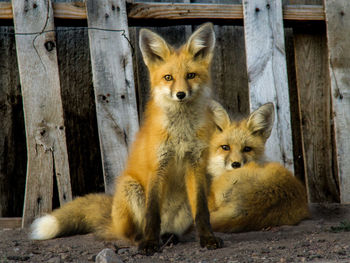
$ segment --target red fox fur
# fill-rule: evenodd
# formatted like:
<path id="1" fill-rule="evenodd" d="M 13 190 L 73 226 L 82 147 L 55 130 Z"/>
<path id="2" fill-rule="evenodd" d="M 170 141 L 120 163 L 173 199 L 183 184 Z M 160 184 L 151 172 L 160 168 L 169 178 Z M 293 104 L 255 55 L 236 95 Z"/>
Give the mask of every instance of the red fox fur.
<path id="1" fill-rule="evenodd" d="M 210 136 L 215 128 L 212 113 L 209 108 L 211 91 L 209 70 L 215 43 L 215 37 L 212 24 L 207 23 L 195 31 L 184 46 L 179 49 L 174 49 L 160 36 L 146 29 L 140 30 L 140 46 L 145 63 L 149 69 L 151 86 L 151 96 L 146 108 L 144 122 L 137 135 L 130 152 L 125 171 L 116 179 L 116 189 L 113 197 L 102 195 L 89 195 L 75 200 L 50 214 L 36 220 L 33 224 L 32 239 L 46 239 L 62 235 L 94 231 L 101 237 L 107 239 L 124 239 L 137 243 L 141 252 L 150 255 L 159 249 L 160 236 L 170 234 L 181 235 L 190 228 L 194 221 L 199 237 L 201 246 L 213 249 L 222 247 L 222 241 L 214 236 L 211 228 L 207 203 L 208 189 L 208 177 L 206 171 Z"/>
<path id="2" fill-rule="evenodd" d="M 209 204 L 211 223 L 214 231 L 229 232 L 235 232 L 253 230 L 258 230 L 268 227 L 283 225 L 293 225 L 298 223 L 309 216 L 308 204 L 305 189 L 301 182 L 279 163 L 266 162 L 264 154 L 265 143 L 270 135 L 274 120 L 274 107 L 271 102 L 262 106 L 251 114 L 248 118 L 238 122 L 231 122 L 227 114 L 221 111 L 219 128 L 213 135 L 211 140 L 208 170 L 212 177 L 212 182 L 209 200 Z"/>

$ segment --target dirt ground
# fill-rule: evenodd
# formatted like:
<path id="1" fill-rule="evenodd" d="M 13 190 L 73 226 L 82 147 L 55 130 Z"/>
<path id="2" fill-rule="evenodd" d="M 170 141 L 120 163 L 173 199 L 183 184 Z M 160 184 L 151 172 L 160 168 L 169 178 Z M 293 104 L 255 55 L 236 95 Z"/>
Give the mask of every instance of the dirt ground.
<path id="1" fill-rule="evenodd" d="M 216 233 L 225 241 L 223 249 L 209 251 L 200 247 L 193 232 L 182 238 L 179 244 L 165 247 L 162 252 L 149 257 L 138 254 L 136 247 L 118 242 L 114 243 L 97 241 L 92 234 L 61 238 L 45 241 L 32 241 L 27 238 L 28 231 L 19 229 L 12 230 L 6 229 L 0 230 L 0 262 L 45 262 L 49 263 L 70 262 L 94 262 L 97 254 L 104 248 L 110 248 L 114 250 L 123 262 L 144 262 L 148 263 L 167 262 L 193 262 L 200 263 L 223 262 L 232 263 L 259 262 L 350 262 L 350 205 L 312 205 L 311 210 L 313 215 L 311 219 L 303 221 L 297 226 L 285 226 L 259 231 L 235 234 L 226 234 Z"/>

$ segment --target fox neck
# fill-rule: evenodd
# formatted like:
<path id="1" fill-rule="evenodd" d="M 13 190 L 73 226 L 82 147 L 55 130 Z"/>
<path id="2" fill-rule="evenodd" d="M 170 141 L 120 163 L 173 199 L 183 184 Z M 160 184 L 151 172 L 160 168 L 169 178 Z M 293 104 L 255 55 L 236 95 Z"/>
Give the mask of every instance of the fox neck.
<path id="1" fill-rule="evenodd" d="M 190 152 L 197 158 L 206 147 L 207 149 L 207 142 L 200 140 L 197 136 L 198 132 L 207 124 L 208 108 L 210 100 L 210 92 L 204 91 L 188 101 L 183 102 L 167 100 L 167 103 L 161 103 L 153 98 L 151 98 L 151 104 L 155 105 L 156 112 L 162 116 L 161 118 L 162 128 L 167 131 L 168 136 L 161 149 L 159 154 L 162 155 L 163 152 L 172 152 L 178 161 L 184 159 L 186 154 Z"/>

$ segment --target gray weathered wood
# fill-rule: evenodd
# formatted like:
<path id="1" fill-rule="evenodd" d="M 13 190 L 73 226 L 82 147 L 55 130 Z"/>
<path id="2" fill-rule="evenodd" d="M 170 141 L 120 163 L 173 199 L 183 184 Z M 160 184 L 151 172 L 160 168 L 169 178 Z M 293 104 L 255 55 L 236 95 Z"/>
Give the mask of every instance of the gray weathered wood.
<path id="1" fill-rule="evenodd" d="M 331 120 L 330 82 L 329 78 L 326 37 L 323 31 L 313 29 L 311 33 L 301 29 L 295 31 L 295 35 L 294 39 L 295 45 L 295 56 L 298 90 L 300 110 L 303 147 L 305 166 L 305 170 L 307 181 L 309 201 L 314 203 L 331 202 L 339 202 L 339 194 L 338 183 L 334 171 L 333 148 L 333 136 Z"/>
<path id="2" fill-rule="evenodd" d="M 21 227 L 22 219 L 21 217 L 0 217 L 0 230 L 3 229 L 12 229 L 19 228 Z"/>
<path id="3" fill-rule="evenodd" d="M 128 29 L 126 8 L 124 0 L 89 0 L 87 3 L 87 14 L 89 27 L 94 28 L 99 28 L 111 30 L 125 30 L 122 32 L 111 32 L 93 29 L 89 29 L 89 36 L 93 78 L 95 92 L 97 117 L 105 183 L 105 188 L 107 192 L 113 192 L 113 187 L 114 179 L 123 170 L 128 153 L 128 149 L 138 128 L 138 119 L 134 81 L 132 62 L 132 50 L 130 46 L 128 38 L 129 36 Z"/>
<path id="4" fill-rule="evenodd" d="M 291 131 L 291 124 L 286 64 L 282 12 L 282 6 L 281 1 L 271 1 L 265 0 L 249 1 L 243 1 L 247 65 L 249 86 L 250 88 L 250 106 L 252 110 L 269 101 L 274 102 L 276 109 L 275 125 L 270 138 L 267 143 L 266 152 L 269 158 L 283 163 L 287 167 L 293 171 L 293 155 Z"/>
<path id="5" fill-rule="evenodd" d="M 152 1 L 148 0 L 147 3 L 130 3 L 128 7 L 128 16 L 133 22 L 151 19 L 166 19 L 170 20 L 195 19 L 202 19 L 215 20 L 213 19 L 241 20 L 243 16 L 242 13 L 242 6 L 237 4 L 232 4 L 232 1 L 222 0 L 219 5 L 207 4 L 187 4 L 191 1 L 182 1 L 186 4 L 179 4 L 173 2 L 180 2 L 173 0 L 171 4 L 165 3 L 152 3 Z M 324 13 L 322 5 L 297 6 L 285 5 L 284 8 L 284 19 L 298 21 L 320 21 L 324 20 Z M 54 4 L 54 18 L 75 20 L 80 19 L 86 19 L 86 12 L 84 3 L 72 1 L 74 3 L 60 3 Z M 0 2 L 0 19 L 12 19 L 11 7 L 11 3 L 4 3 Z M 210 1 L 204 0 L 203 3 Z M 191 3 L 198 1 L 195 0 Z"/>
<path id="6" fill-rule="evenodd" d="M 350 24 L 350 2 L 347 0 L 328 0 L 324 2 L 326 15 L 329 61 L 329 69 L 331 81 L 331 86 L 334 122 L 335 126 L 336 150 L 340 183 L 340 195 L 342 203 L 350 203 L 350 163 L 349 159 L 350 153 L 350 36 L 349 32 Z"/>
<path id="7" fill-rule="evenodd" d="M 53 14 L 50 1 L 14 0 L 12 4 L 14 12 L 14 21 L 16 34 L 16 43 L 25 117 L 28 157 L 26 190 L 23 217 L 23 226 L 28 225 L 35 216 L 52 210 L 53 177 L 56 176 L 59 193 L 60 203 L 62 204 L 72 199 L 64 123 L 56 52 L 55 33 L 51 32 L 39 34 L 19 35 L 18 33 L 40 32 L 54 29 Z"/>
<path id="8" fill-rule="evenodd" d="M 0 59 L 1 63 L 0 70 L 0 158 L 0 217 L 7 216 L 7 217 L 22 216 L 25 184 L 26 168 L 26 147 L 23 109 L 17 62 L 16 56 L 15 39 L 14 35 L 10 35 L 13 31 L 13 27 L 0 27 Z"/>

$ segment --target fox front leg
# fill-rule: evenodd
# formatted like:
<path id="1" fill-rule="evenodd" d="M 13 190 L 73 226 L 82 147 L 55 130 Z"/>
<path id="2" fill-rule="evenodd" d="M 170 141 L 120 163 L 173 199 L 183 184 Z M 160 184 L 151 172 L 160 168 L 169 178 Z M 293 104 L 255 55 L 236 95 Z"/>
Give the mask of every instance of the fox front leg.
<path id="1" fill-rule="evenodd" d="M 166 154 L 162 154 L 158 166 L 157 170 L 149 180 L 146 192 L 146 208 L 143 226 L 143 238 L 139 244 L 138 248 L 141 253 L 145 255 L 152 255 L 159 250 L 160 246 L 160 228 L 161 224 L 160 209 L 160 199 L 162 188 L 163 179 L 167 170 L 169 162 L 172 157 L 173 156 L 171 152 L 166 152 Z"/>
<path id="2" fill-rule="evenodd" d="M 195 223 L 197 231 L 199 236 L 200 242 L 201 247 L 205 247 L 208 249 L 215 249 L 223 247 L 223 241 L 219 238 L 215 237 L 212 230 L 210 223 L 210 216 L 208 208 L 207 198 L 208 186 L 208 181 L 206 177 L 206 168 L 205 163 L 202 159 L 197 162 L 193 162 L 187 165 L 186 174 L 186 183 L 187 193 L 192 213 Z"/>
<path id="3" fill-rule="evenodd" d="M 144 221 L 143 239 L 141 241 L 138 246 L 140 253 L 146 255 L 152 255 L 159 250 L 160 244 L 159 238 L 160 232 L 160 225 L 161 221 L 160 216 L 160 212 L 159 193 L 160 187 L 158 178 L 154 178 L 154 179 L 150 181 L 148 186 L 148 190 L 146 194 L 146 209 Z"/>

